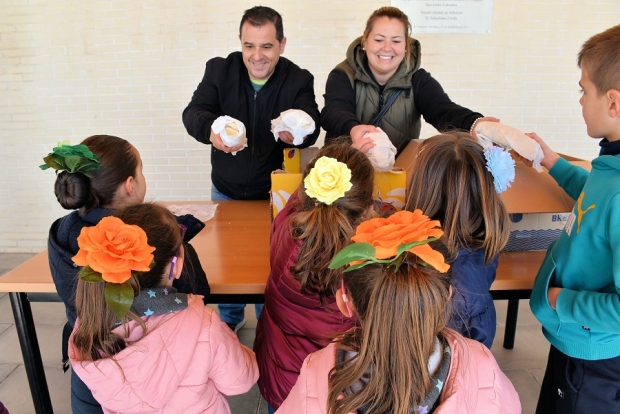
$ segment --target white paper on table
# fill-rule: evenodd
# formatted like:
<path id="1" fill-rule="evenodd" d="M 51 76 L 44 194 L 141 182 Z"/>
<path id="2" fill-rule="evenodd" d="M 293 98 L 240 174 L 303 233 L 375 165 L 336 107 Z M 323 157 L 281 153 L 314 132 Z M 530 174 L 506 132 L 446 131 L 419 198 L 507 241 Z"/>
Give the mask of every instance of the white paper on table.
<path id="1" fill-rule="evenodd" d="M 368 150 L 367 155 L 371 162 L 375 170 L 381 172 L 392 171 L 395 162 L 395 158 L 397 150 L 390 140 L 386 133 L 378 127 L 379 132 L 369 132 L 364 134 L 364 138 L 371 138 L 376 145 Z"/>
<path id="2" fill-rule="evenodd" d="M 179 216 L 187 214 L 191 214 L 192 215 L 203 222 L 205 222 L 213 218 L 216 212 L 217 204 L 208 205 L 198 204 L 185 204 L 181 205 L 174 205 L 168 206 L 168 209 L 174 214 Z"/>
<path id="3" fill-rule="evenodd" d="M 509 150 L 513 150 L 523 157 L 533 162 L 532 167 L 540 172 L 544 170 L 540 164 L 544 156 L 540 145 L 535 141 L 516 128 L 496 122 L 484 121 L 476 123 L 475 131 L 478 138 L 478 142 L 486 149 L 495 144 L 503 147 Z"/>
<path id="4" fill-rule="evenodd" d="M 276 142 L 279 138 L 279 133 L 285 131 L 291 133 L 294 139 L 293 145 L 297 146 L 302 144 L 306 136 L 313 133 L 315 130 L 315 122 L 305 111 L 297 109 L 289 109 L 281 113 L 279 117 L 271 121 L 271 130 L 274 135 Z"/>
<path id="5" fill-rule="evenodd" d="M 227 147 L 234 147 L 240 145 L 244 145 L 243 150 L 247 145 L 246 129 L 244 125 L 241 121 L 226 115 L 217 118 L 213 123 L 211 128 L 215 134 L 219 134 L 222 141 Z M 236 151 L 231 153 L 234 155 L 239 151 Z"/>

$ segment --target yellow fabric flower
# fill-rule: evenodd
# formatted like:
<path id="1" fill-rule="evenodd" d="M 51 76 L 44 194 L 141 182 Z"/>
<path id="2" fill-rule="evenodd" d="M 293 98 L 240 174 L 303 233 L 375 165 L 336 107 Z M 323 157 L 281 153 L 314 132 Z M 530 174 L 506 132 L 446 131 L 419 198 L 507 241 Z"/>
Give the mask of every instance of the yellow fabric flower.
<path id="1" fill-rule="evenodd" d="M 351 180 L 351 172 L 345 163 L 340 162 L 333 158 L 323 156 L 316 161 L 314 166 L 304 180 L 305 191 L 308 196 L 328 205 L 332 204 L 336 200 L 344 196 L 347 191 L 351 189 L 352 185 Z"/>

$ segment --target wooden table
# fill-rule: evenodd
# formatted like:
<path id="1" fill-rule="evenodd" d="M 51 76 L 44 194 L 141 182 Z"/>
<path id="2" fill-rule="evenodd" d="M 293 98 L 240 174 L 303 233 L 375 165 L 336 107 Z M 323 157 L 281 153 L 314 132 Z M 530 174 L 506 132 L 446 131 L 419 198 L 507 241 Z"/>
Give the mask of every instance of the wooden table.
<path id="1" fill-rule="evenodd" d="M 269 203 L 265 201 L 223 201 L 219 203 L 214 219 L 206 222 L 206 226 L 191 242 L 197 252 L 208 279 L 211 290 L 210 303 L 263 303 L 264 291 L 269 272 L 269 241 L 271 224 Z M 43 251 L 6 274 L 0 278 L 0 292 L 9 292 L 21 349 L 35 407 L 36 413 L 53 413 L 30 305 L 30 301 L 60 301 L 51 277 L 48 264 L 47 251 Z M 494 298 L 509 300 L 504 347 L 511 349 L 514 343 L 519 299 L 529 298 L 535 276 L 544 256 L 544 252 L 513 252 L 501 254 L 496 279 L 491 289 Z M 176 202 L 166 204 L 215 204 L 211 202 Z"/>

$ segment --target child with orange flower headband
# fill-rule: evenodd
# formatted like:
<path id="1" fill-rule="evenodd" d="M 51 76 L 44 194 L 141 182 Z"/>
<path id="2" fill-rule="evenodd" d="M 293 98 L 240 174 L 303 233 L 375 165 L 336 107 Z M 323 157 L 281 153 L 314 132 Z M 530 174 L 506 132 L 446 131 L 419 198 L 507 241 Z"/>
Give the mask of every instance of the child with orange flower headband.
<path id="1" fill-rule="evenodd" d="M 323 147 L 305 173 L 303 183 L 274 220 L 272 231 L 270 255 L 271 272 L 265 289 L 265 305 L 257 326 L 254 346 L 260 370 L 259 389 L 270 406 L 269 410 L 277 409 L 295 383 L 304 359 L 308 354 L 324 347 L 333 333 L 346 331 L 354 325 L 353 318 L 344 318 L 338 311 L 334 296 L 341 279 L 342 271 L 327 268 L 331 258 L 348 243 L 358 224 L 372 211 L 373 199 L 374 170 L 368 158 L 360 151 L 351 147 L 349 143 L 339 143 Z"/>
<path id="2" fill-rule="evenodd" d="M 512 174 L 498 172 L 497 164 L 503 164 L 514 174 L 514 162 L 508 154 L 501 151 L 493 155 L 485 152 L 481 145 L 466 133 L 456 132 L 434 136 L 424 141 L 414 164 L 413 172 L 408 188 L 405 209 L 409 211 L 422 210 L 432 219 L 441 221 L 444 233 L 440 240 L 447 248 L 452 268 L 451 282 L 453 287 L 452 312 L 448 325 L 466 337 L 476 340 L 491 348 L 496 332 L 496 311 L 489 289 L 495 279 L 499 253 L 508 241 L 510 223 L 507 212 L 498 192 L 510 184 L 504 178 Z M 497 162 L 497 155 L 507 158 L 502 162 Z"/>
<path id="3" fill-rule="evenodd" d="M 449 268 L 442 255 L 427 244 L 443 236 L 438 221 L 430 220 L 420 210 L 398 212 L 386 219 L 378 218 L 361 223 L 353 239 L 356 243 L 348 246 L 334 257 L 330 269 L 350 265 L 344 271 L 342 284 L 336 295 L 337 305 L 345 317 L 357 316 L 356 327 L 339 336 L 325 348 L 308 356 L 304 362 L 297 382 L 277 413 L 303 412 L 307 414 L 387 413 L 400 414 L 419 413 L 458 414 L 521 413 L 518 395 L 488 349 L 478 342 L 463 337 L 446 326 L 450 313 L 450 293 Z"/>
<path id="4" fill-rule="evenodd" d="M 258 369 L 254 353 L 239 342 L 238 338 L 220 319 L 213 309 L 204 305 L 201 296 L 181 293 L 172 286 L 173 280 L 181 276 L 184 260 L 183 234 L 185 230 L 165 207 L 154 204 L 140 204 L 121 210 L 117 216 L 104 217 L 96 226 L 83 228 L 78 239 L 80 250 L 74 258 L 75 263 L 81 266 L 76 295 L 77 321 L 69 342 L 69 354 L 72 368 L 88 387 L 105 412 L 167 412 L 218 413 L 230 411 L 225 395 L 246 393 L 258 379 Z"/>

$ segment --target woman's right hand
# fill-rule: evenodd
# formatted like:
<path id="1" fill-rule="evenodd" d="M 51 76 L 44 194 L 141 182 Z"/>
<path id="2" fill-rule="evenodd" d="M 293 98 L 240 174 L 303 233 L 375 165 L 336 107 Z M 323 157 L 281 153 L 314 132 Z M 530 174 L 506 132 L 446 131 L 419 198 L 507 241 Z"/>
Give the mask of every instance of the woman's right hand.
<path id="1" fill-rule="evenodd" d="M 374 141 L 370 138 L 363 136 L 370 132 L 380 132 L 375 126 L 371 125 L 366 125 L 362 124 L 356 126 L 351 129 L 350 133 L 352 140 L 352 146 L 357 149 L 363 152 L 363 153 L 367 153 L 369 149 L 375 146 Z"/>

